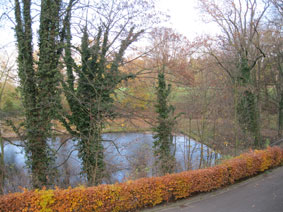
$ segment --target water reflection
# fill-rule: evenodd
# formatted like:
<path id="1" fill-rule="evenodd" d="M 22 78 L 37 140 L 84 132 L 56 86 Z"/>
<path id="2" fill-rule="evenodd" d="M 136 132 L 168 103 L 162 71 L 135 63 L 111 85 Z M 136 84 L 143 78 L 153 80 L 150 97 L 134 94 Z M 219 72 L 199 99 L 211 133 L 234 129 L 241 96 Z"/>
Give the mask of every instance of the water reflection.
<path id="1" fill-rule="evenodd" d="M 149 176 L 153 176 L 154 171 L 154 160 L 152 148 L 153 144 L 153 139 L 151 134 L 141 133 L 109 133 L 103 135 L 105 151 L 105 157 L 106 169 L 104 182 L 107 183 L 121 182 L 130 179 L 135 179 Z M 80 175 L 81 169 L 81 164 L 76 147 L 77 140 L 66 137 L 59 137 L 52 141 L 49 141 L 51 145 L 58 153 L 55 165 L 59 166 L 58 173 L 55 184 L 60 187 L 76 186 L 85 183 L 85 177 Z M 212 166 L 220 155 L 216 153 L 206 146 L 193 140 L 189 140 L 186 136 L 174 136 L 175 155 L 177 164 L 176 167 L 176 172 L 180 172 L 186 170 L 195 169 Z M 20 186 L 30 188 L 30 182 L 29 174 L 25 166 L 25 157 L 22 147 L 12 145 L 8 143 L 5 143 L 4 153 L 5 159 L 7 177 L 5 183 L 5 192 L 11 192 L 18 191 Z M 20 144 L 17 140 L 15 143 Z"/>

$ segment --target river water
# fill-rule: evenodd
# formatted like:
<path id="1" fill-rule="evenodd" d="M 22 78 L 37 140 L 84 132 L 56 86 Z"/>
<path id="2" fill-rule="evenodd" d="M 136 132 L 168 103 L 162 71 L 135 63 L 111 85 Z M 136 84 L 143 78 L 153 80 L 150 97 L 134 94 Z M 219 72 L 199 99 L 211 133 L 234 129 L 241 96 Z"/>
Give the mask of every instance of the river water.
<path id="1" fill-rule="evenodd" d="M 104 183 L 109 183 L 122 182 L 127 180 L 153 176 L 154 171 L 153 140 L 152 134 L 142 133 L 108 133 L 103 135 L 105 151 L 105 156 L 106 170 Z M 176 172 L 212 166 L 221 156 L 208 147 L 185 136 L 174 136 L 174 146 L 176 162 Z M 85 177 L 80 175 L 81 169 L 81 162 L 78 156 L 78 152 L 76 146 L 77 141 L 73 139 L 69 139 L 62 145 L 62 141 L 67 138 L 59 137 L 52 141 L 52 146 L 55 150 L 61 145 L 57 155 L 56 164 L 64 164 L 58 168 L 58 175 L 55 183 L 60 187 L 76 186 L 85 183 Z M 4 148 L 5 155 L 6 172 L 5 191 L 15 192 L 19 190 L 19 186 L 26 187 L 30 187 L 30 179 L 28 171 L 25 165 L 25 155 L 22 147 L 12 145 L 7 142 Z M 20 144 L 19 140 L 14 143 Z"/>

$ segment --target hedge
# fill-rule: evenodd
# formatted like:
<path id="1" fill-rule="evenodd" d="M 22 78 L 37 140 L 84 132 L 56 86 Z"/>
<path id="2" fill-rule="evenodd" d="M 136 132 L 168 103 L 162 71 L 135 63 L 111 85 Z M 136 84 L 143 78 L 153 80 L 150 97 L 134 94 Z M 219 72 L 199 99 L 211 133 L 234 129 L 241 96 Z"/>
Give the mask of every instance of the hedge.
<path id="1" fill-rule="evenodd" d="M 50 212 L 67 212 L 80 211 L 84 212 L 93 211 L 134 211 L 141 208 L 151 207 L 160 203 L 172 200 L 189 197 L 193 194 L 201 192 L 207 192 L 233 183 L 237 181 L 257 174 L 271 168 L 278 166 L 283 165 L 283 149 L 276 147 L 263 150 L 258 150 L 238 156 L 214 167 L 198 170 L 189 171 L 158 177 L 144 178 L 133 181 L 110 185 L 102 185 L 87 188 L 81 187 L 65 189 L 45 190 L 35 190 L 33 191 L 25 190 L 21 193 L 12 193 L 0 197 L 0 211 L 9 211 Z"/>

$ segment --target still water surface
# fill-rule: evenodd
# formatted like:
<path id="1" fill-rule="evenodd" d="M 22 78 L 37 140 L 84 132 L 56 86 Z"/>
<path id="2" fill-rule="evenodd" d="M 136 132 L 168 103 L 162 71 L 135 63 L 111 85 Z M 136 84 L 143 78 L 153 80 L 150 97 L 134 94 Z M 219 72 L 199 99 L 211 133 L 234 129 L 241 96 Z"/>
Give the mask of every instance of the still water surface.
<path id="1" fill-rule="evenodd" d="M 153 139 L 152 134 L 142 133 L 108 133 L 103 135 L 105 151 L 106 175 L 104 182 L 109 183 L 122 182 L 129 179 L 136 179 L 141 177 L 152 176 L 154 172 L 154 160 L 152 147 L 153 145 Z M 176 172 L 192 169 L 196 169 L 209 166 L 213 166 L 220 156 L 208 147 L 185 136 L 174 136 L 174 143 L 175 156 L 177 164 Z M 59 150 L 56 163 L 60 164 L 68 158 L 67 162 L 60 166 L 58 177 L 56 184 L 60 187 L 65 187 L 69 185 L 74 186 L 85 183 L 85 178 L 80 175 L 81 169 L 80 161 L 76 147 L 77 140 L 69 139 Z M 25 165 L 25 155 L 22 147 L 15 146 L 5 142 L 5 162 L 8 168 L 8 174 L 5 185 L 5 191 L 18 191 L 18 186 L 29 187 L 29 175 Z M 64 138 L 59 137 L 51 142 L 54 149 L 58 148 Z M 20 143 L 19 141 L 14 143 Z"/>

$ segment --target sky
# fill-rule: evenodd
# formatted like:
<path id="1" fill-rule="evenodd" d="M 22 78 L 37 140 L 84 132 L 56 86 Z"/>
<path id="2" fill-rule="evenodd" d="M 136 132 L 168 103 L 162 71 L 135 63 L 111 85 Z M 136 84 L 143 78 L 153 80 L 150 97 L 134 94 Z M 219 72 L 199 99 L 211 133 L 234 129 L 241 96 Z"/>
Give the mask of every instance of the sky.
<path id="1" fill-rule="evenodd" d="M 196 0 L 158 0 L 156 5 L 158 9 L 165 12 L 171 16 L 170 22 L 172 23 L 169 26 L 185 36 L 190 39 L 193 39 L 198 36 L 205 34 L 213 34 L 217 33 L 217 26 L 212 23 L 204 23 L 202 20 L 202 16 L 197 7 L 199 2 Z"/>
<path id="2" fill-rule="evenodd" d="M 211 34 L 216 33 L 215 25 L 202 22 L 202 16 L 197 8 L 197 0 L 156 0 L 156 8 L 171 16 L 169 22 L 165 25 L 172 28 L 178 32 L 184 35 L 191 40 L 198 36 L 206 33 Z M 10 52 L 15 50 L 14 40 L 15 40 L 14 32 L 11 28 L 11 26 L 5 26 L 0 28 L 1 32 L 0 41 L 0 51 L 4 49 Z"/>
<path id="3" fill-rule="evenodd" d="M 156 3 L 157 8 L 165 12 L 171 16 L 171 23 L 170 27 L 183 34 L 189 39 L 193 39 L 198 36 L 206 34 L 213 35 L 220 33 L 220 30 L 216 23 L 206 23 L 202 20 L 203 16 L 198 8 L 198 0 L 157 0 L 157 5 Z M 262 1 L 260 0 L 256 2 L 258 7 L 262 10 L 264 5 Z"/>

